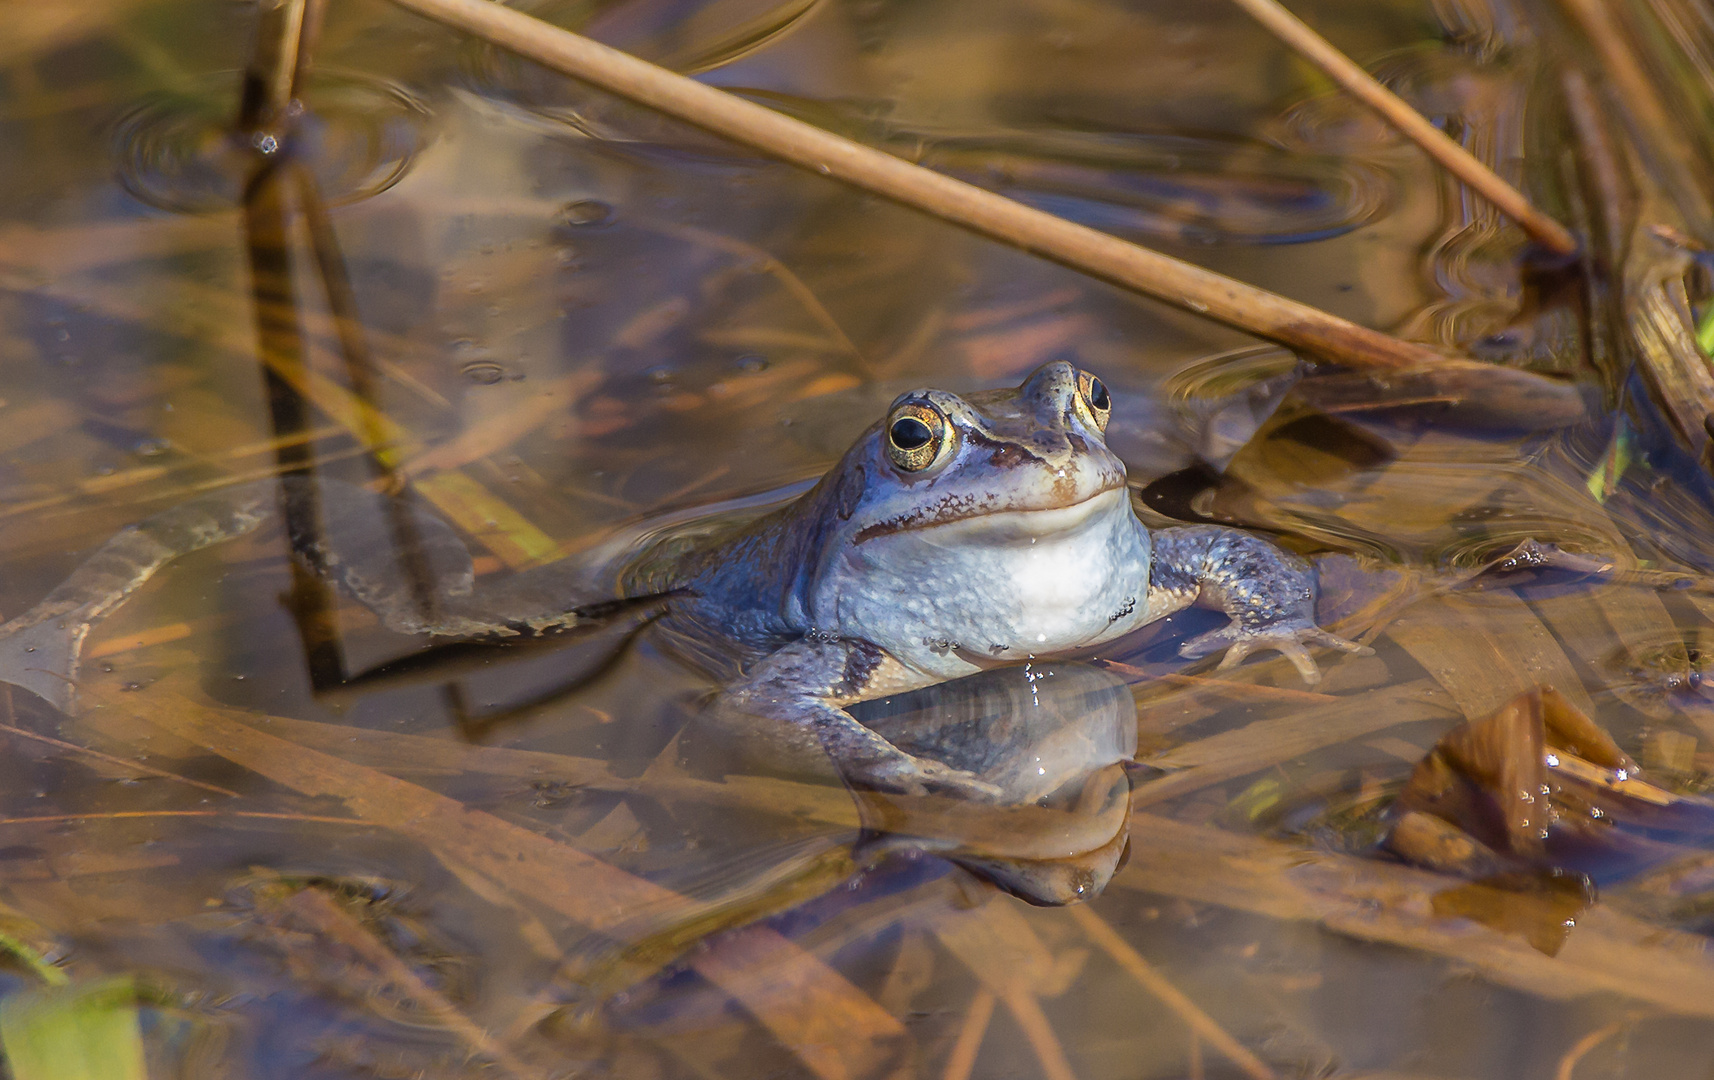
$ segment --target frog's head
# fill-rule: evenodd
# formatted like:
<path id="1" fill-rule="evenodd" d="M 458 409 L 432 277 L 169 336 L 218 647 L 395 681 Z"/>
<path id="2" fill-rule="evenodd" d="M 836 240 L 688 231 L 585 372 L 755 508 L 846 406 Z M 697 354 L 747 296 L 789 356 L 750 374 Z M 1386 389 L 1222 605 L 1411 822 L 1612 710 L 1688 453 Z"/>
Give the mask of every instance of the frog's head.
<path id="1" fill-rule="evenodd" d="M 1062 360 L 1039 367 L 1017 387 L 961 395 L 934 389 L 915 390 L 897 397 L 884 419 L 866 432 L 836 469 L 840 500 L 836 509 L 849 543 L 860 546 L 891 534 L 968 523 L 963 532 L 972 536 L 992 529 L 1043 532 L 1068 527 L 1097 500 L 1122 498 L 1126 469 L 1107 447 L 1103 436 L 1112 404 L 1107 389 L 1097 377 Z"/>
<path id="2" fill-rule="evenodd" d="M 816 624 L 837 631 L 855 620 L 870 638 L 899 652 L 915 641 L 976 648 L 984 655 L 1017 657 L 1026 639 L 1048 651 L 1087 643 L 1112 625 L 1114 613 L 1138 609 L 1136 591 L 1148 573 L 1148 538 L 1130 509 L 1124 465 L 1108 448 L 1103 436 L 1112 402 L 1104 385 L 1092 374 L 1060 360 L 1041 366 L 1015 388 L 961 394 L 925 388 L 899 396 L 883 419 L 862 436 L 823 483 L 818 507 L 824 531 L 809 614 Z"/>

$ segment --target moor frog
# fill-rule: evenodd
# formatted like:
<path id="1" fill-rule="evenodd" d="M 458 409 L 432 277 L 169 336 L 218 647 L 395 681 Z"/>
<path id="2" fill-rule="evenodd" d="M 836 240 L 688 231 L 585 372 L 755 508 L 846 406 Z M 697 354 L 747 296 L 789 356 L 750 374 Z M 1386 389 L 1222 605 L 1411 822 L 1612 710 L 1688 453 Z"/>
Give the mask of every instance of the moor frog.
<path id="1" fill-rule="evenodd" d="M 814 488 L 788 505 L 721 536 L 663 541 L 633 561 L 619 579 L 626 596 L 665 595 L 663 627 L 677 644 L 725 683 L 715 706 L 761 720 L 780 740 L 825 750 L 849 779 L 902 792 L 940 788 L 993 797 L 996 789 L 968 773 L 904 752 L 854 719 L 843 706 L 957 678 L 992 666 L 1088 650 L 1197 602 L 1224 609 L 1231 623 L 1183 644 L 1180 654 L 1193 658 L 1225 649 L 1224 668 L 1260 648 L 1283 652 L 1311 684 L 1320 679 L 1308 645 L 1361 650 L 1315 625 L 1316 579 L 1307 563 L 1260 538 L 1230 528 L 1195 526 L 1150 531 L 1133 512 L 1124 466 L 1103 440 L 1112 402 L 1100 379 L 1067 363 L 1052 361 L 1014 387 L 963 395 L 928 388 L 903 394 Z M 478 588 L 461 541 L 436 517 L 417 511 L 412 530 L 421 549 L 413 559 L 380 564 L 324 538 L 293 536 L 295 549 L 320 571 L 339 580 L 395 629 L 460 637 L 538 633 L 575 624 L 595 598 L 554 591 L 566 572 L 548 566 Z M 0 629 L 0 662 L 47 648 L 24 667 L 51 668 L 61 652 L 68 661 L 38 685 L 7 677 L 67 706 L 77 645 L 89 626 L 171 556 L 253 528 L 273 497 L 250 487 L 176 508 L 124 531 L 35 610 Z M 403 578 L 402 561 L 434 572 L 430 598 Z"/>

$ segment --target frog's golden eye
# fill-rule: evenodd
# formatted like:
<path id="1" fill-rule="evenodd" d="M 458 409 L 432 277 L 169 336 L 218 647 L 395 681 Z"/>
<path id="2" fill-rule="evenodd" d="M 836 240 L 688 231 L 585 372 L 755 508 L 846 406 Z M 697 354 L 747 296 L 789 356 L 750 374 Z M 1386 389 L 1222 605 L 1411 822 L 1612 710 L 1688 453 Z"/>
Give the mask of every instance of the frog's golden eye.
<path id="1" fill-rule="evenodd" d="M 947 440 L 948 427 L 945 417 L 935 409 L 921 404 L 904 404 L 895 409 L 889 418 L 886 429 L 887 451 L 890 458 L 897 467 L 908 472 L 921 471 L 937 459 Z"/>
<path id="2" fill-rule="evenodd" d="M 1109 420 L 1111 409 L 1111 400 L 1107 389 L 1100 379 L 1087 371 L 1079 371 L 1078 376 L 1079 401 L 1093 421 L 1098 430 L 1105 431 Z"/>

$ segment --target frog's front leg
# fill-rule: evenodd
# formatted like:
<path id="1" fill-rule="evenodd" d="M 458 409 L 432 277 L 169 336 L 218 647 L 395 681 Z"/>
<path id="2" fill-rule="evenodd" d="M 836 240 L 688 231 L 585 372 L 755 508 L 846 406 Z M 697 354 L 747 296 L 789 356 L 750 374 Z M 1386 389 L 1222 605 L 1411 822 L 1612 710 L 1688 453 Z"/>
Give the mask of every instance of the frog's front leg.
<path id="1" fill-rule="evenodd" d="M 986 800 L 1001 798 L 1002 790 L 970 773 L 928 758 L 908 754 L 856 720 L 842 705 L 919 687 L 929 682 L 875 645 L 861 641 L 804 639 L 790 644 L 765 657 L 717 698 L 714 707 L 732 709 L 781 727 L 780 739 L 799 753 L 823 750 L 846 779 L 865 786 L 911 794 L 940 790 Z"/>
<path id="2" fill-rule="evenodd" d="M 1350 653 L 1366 654 L 1373 651 L 1321 629 L 1315 622 L 1316 583 L 1312 567 L 1304 560 L 1262 539 L 1234 529 L 1210 526 L 1194 526 L 1154 531 L 1150 592 L 1150 614 L 1162 614 L 1197 603 L 1220 607 L 1232 620 L 1227 626 L 1199 636 L 1181 646 L 1180 654 L 1191 659 L 1227 649 L 1219 668 L 1231 668 L 1257 649 L 1277 649 L 1293 663 L 1307 684 L 1317 684 L 1322 677 L 1306 646 L 1324 645 Z"/>

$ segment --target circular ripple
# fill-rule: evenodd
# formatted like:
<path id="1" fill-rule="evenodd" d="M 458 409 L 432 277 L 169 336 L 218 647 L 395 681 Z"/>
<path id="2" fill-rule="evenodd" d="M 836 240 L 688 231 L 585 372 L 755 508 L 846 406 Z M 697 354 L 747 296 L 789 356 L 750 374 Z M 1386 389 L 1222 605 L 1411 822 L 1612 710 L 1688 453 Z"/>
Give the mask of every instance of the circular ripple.
<path id="1" fill-rule="evenodd" d="M 694 74 L 720 66 L 752 52 L 798 24 L 820 0 L 705 0 L 687 5 L 681 0 L 626 0 L 591 3 L 587 0 L 548 0 L 524 8 L 530 15 L 683 74 Z M 467 50 L 463 62 L 478 91 L 552 118 L 598 129 L 588 133 L 601 137 L 607 105 L 605 95 L 594 95 L 581 83 L 489 44 L 477 43 Z"/>
<path id="2" fill-rule="evenodd" d="M 276 149 L 269 138 L 247 139 L 233 131 L 241 73 L 223 72 L 203 77 L 185 90 L 153 95 L 120 121 L 113 138 L 118 181 L 131 195 L 154 207 L 180 213 L 208 212 L 237 206 L 259 162 Z M 312 171 L 324 200 L 332 205 L 353 202 L 378 194 L 398 182 L 427 141 L 428 109 L 420 100 L 396 84 L 364 75 L 323 70 L 312 77 L 302 97 L 304 107 L 289 152 Z"/>
<path id="3" fill-rule="evenodd" d="M 1394 182 L 1383 171 L 1333 155 L 1286 152 L 1259 142 L 1225 137 L 1164 134 L 1018 130 L 990 135 L 939 135 L 916 132 L 917 163 L 1068 219 L 1120 236 L 1198 244 L 1282 244 L 1307 242 L 1342 235 L 1382 215 L 1393 202 Z"/>
<path id="4" fill-rule="evenodd" d="M 1299 361 L 1290 351 L 1276 346 L 1263 345 L 1242 347 L 1199 359 L 1175 371 L 1163 381 L 1162 387 L 1172 407 L 1196 409 L 1205 403 L 1223 400 L 1273 379 L 1287 376 L 1297 369 Z"/>
<path id="5" fill-rule="evenodd" d="M 1357 155 L 1377 152 L 1403 143 L 1402 137 L 1372 110 L 1341 91 L 1302 100 L 1290 107 L 1269 125 L 1267 132 L 1272 139 L 1290 151 L 1335 155 Z"/>

